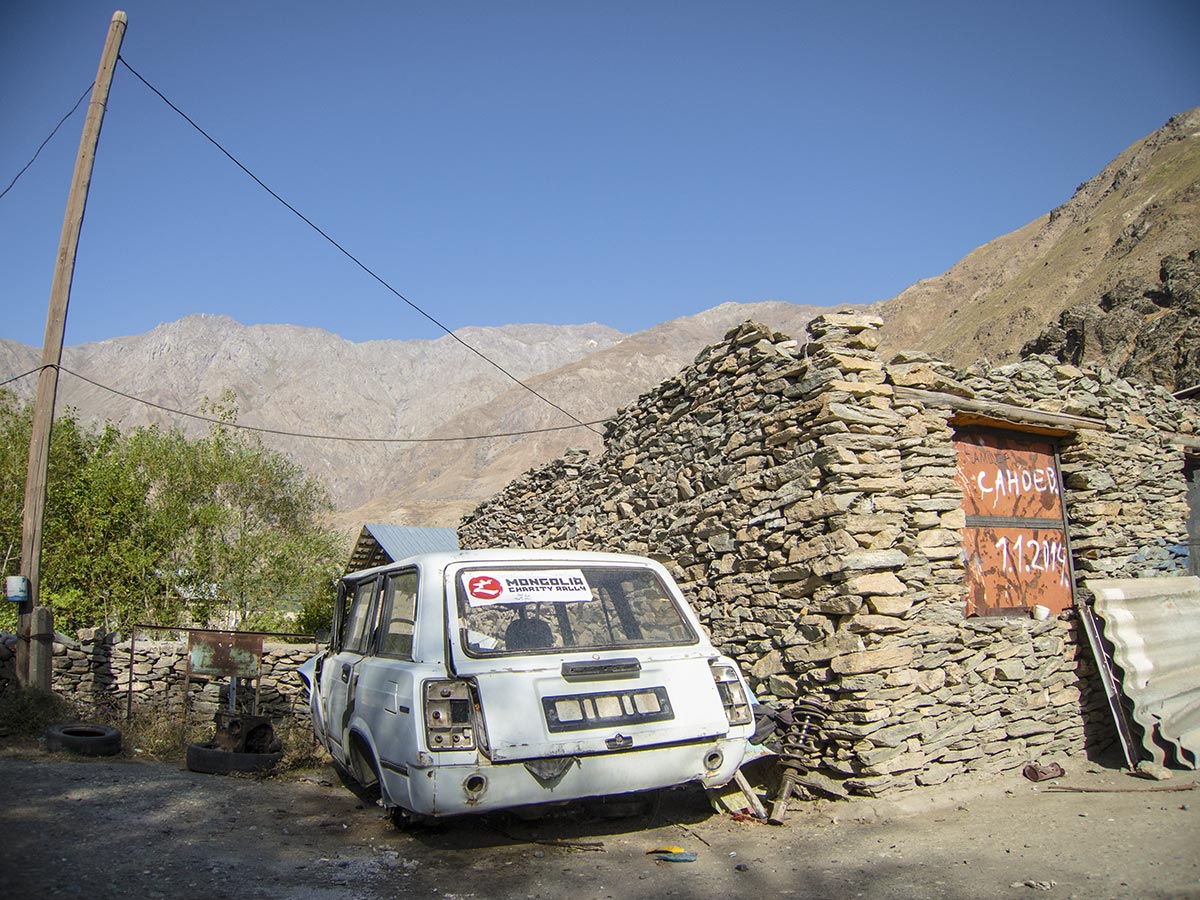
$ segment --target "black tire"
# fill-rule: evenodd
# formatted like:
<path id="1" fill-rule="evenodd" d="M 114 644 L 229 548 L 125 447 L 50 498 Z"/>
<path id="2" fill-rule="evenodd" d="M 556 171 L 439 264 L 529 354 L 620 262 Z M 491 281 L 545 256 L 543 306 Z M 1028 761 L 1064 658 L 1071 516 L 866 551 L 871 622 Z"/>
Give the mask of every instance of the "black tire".
<path id="1" fill-rule="evenodd" d="M 282 757 L 282 752 L 266 753 L 250 753 L 229 751 L 217 748 L 213 743 L 190 743 L 186 753 L 187 767 L 190 771 L 206 774 L 224 775 L 238 773 L 264 772 L 274 767 Z"/>
<path id="2" fill-rule="evenodd" d="M 50 726 L 45 733 L 46 749 L 53 752 L 68 752 L 86 756 L 112 756 L 121 750 L 121 732 L 114 727 L 91 723 L 69 723 Z"/>
<path id="3" fill-rule="evenodd" d="M 402 807 L 398 806 L 386 809 L 388 818 L 395 829 L 402 832 L 421 831 L 429 831 L 437 829 L 447 821 L 438 818 L 416 813 Z"/>
<path id="4" fill-rule="evenodd" d="M 388 817 L 395 830 L 403 832 L 413 830 L 419 823 L 419 817 L 403 807 L 398 806 L 387 809 Z"/>

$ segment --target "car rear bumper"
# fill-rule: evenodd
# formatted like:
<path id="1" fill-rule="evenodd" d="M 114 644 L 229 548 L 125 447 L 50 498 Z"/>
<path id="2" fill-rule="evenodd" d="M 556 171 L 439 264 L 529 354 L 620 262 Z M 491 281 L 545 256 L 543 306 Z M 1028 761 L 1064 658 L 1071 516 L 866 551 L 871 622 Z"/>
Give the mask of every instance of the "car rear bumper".
<path id="1" fill-rule="evenodd" d="M 707 787 L 718 787 L 730 782 L 743 758 L 746 739 L 727 737 L 696 742 L 560 759 L 538 767 L 537 761 L 494 763 L 474 754 L 449 753 L 429 767 L 381 765 L 385 802 L 421 815 L 441 816 L 488 811 L 669 787 L 695 781 Z M 541 778 L 533 773 L 539 768 Z"/>

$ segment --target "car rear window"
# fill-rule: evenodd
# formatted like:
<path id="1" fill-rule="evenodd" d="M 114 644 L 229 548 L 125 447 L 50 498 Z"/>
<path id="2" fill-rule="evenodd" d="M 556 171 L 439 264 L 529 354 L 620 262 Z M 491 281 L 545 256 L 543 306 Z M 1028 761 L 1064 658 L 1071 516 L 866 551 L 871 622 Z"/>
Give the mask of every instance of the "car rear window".
<path id="1" fill-rule="evenodd" d="M 699 639 L 666 586 L 653 570 L 633 567 L 520 566 L 503 564 L 459 571 L 456 584 L 463 648 L 471 656 L 503 655 L 690 644 Z"/>

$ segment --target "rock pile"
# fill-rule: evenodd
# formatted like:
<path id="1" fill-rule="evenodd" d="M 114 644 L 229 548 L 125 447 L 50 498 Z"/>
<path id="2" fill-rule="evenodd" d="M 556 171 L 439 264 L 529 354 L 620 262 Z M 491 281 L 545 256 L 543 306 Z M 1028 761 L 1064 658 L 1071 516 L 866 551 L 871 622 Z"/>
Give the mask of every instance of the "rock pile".
<path id="1" fill-rule="evenodd" d="M 1072 613 L 1048 620 L 964 618 L 963 501 L 953 443 L 955 400 L 976 399 L 1091 418 L 1091 427 L 1063 440 L 1062 464 L 1079 571 L 1132 575 L 1153 568 L 1180 573 L 1181 561 L 1169 548 L 1184 544 L 1183 448 L 1173 439 L 1197 433 L 1196 408 L 1108 375 L 1040 360 L 994 369 L 983 363 L 964 373 L 921 354 L 901 355 L 885 365 L 876 352 L 877 318 L 833 313 L 813 320 L 805 346 L 751 322 L 734 330 L 686 369 L 611 419 L 599 457 L 575 451 L 518 479 L 462 520 L 462 546 L 558 547 L 631 552 L 658 558 L 670 567 L 720 648 L 738 659 L 761 699 L 783 703 L 798 696 L 823 702 L 829 710 L 822 766 L 853 792 L 872 795 L 945 780 L 960 772 L 1014 768 L 1034 757 L 1076 750 L 1107 735 L 1103 693 L 1090 674 L 1087 644 L 1081 650 Z"/>

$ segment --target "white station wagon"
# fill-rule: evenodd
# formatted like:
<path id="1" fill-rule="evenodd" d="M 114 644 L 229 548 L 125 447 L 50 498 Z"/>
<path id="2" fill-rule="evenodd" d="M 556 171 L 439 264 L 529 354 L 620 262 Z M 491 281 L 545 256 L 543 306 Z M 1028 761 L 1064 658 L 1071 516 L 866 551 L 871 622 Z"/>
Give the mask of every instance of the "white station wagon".
<path id="1" fill-rule="evenodd" d="M 363 786 L 375 788 L 399 825 L 413 816 L 443 816 L 651 790 L 696 781 L 712 788 L 734 778 L 754 728 L 748 691 L 734 662 L 716 651 L 671 577 L 659 563 L 635 556 L 558 551 L 490 550 L 424 555 L 346 576 L 339 591 L 330 646 L 300 669 L 308 686 L 314 732 L 341 767 Z"/>

